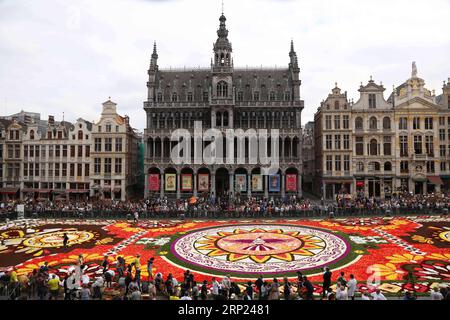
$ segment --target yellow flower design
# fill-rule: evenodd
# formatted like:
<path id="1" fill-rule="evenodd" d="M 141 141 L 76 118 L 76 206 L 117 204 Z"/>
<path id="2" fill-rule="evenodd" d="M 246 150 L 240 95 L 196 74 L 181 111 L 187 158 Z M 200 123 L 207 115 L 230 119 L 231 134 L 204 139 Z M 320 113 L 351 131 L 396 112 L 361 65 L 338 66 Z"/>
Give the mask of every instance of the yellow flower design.
<path id="1" fill-rule="evenodd" d="M 381 264 L 376 264 L 368 267 L 368 272 L 372 272 L 381 277 L 385 277 L 387 281 L 388 280 L 397 280 L 401 278 L 401 277 L 405 272 L 398 269 L 397 268 L 394 263 L 386 263 L 385 265 Z"/>
<path id="2" fill-rule="evenodd" d="M 438 253 L 435 253 L 428 255 L 427 258 L 438 260 L 441 260 L 450 261 L 450 253 L 444 253 L 442 254 Z"/>
<path id="3" fill-rule="evenodd" d="M 122 223 L 117 223 L 112 226 L 122 229 L 123 231 L 130 232 L 139 232 L 143 230 L 143 229 L 136 227 L 134 227 L 130 226 L 130 224 L 126 222 L 120 222 Z"/>
<path id="4" fill-rule="evenodd" d="M 419 235 L 414 235 L 413 237 L 412 235 L 412 240 L 416 241 L 420 243 L 434 244 L 433 240 L 429 238 L 424 237 Z"/>
<path id="5" fill-rule="evenodd" d="M 425 258 L 424 257 L 419 255 L 405 254 L 394 254 L 394 255 L 387 257 L 386 257 L 389 261 L 389 262 L 394 264 L 413 263 L 417 263 L 421 260 Z"/>

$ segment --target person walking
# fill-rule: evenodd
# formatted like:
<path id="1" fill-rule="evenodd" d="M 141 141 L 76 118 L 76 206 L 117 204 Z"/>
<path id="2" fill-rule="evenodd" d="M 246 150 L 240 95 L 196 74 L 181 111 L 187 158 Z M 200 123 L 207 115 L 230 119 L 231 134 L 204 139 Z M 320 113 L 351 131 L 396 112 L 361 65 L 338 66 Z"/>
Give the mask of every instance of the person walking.
<path id="1" fill-rule="evenodd" d="M 261 273 L 255 282 L 255 285 L 258 291 L 258 300 L 261 300 L 262 296 L 262 288 L 264 284 L 263 275 L 262 277 Z"/>
<path id="2" fill-rule="evenodd" d="M 69 238 L 67 234 L 68 233 L 64 233 L 63 238 L 63 247 L 67 247 L 68 245 Z"/>
<path id="3" fill-rule="evenodd" d="M 352 273 L 351 275 L 350 273 L 350 279 L 347 284 L 348 290 L 348 297 L 352 300 L 356 299 L 355 298 L 355 294 L 357 290 L 357 281 Z"/>
<path id="4" fill-rule="evenodd" d="M 285 277 L 284 280 L 283 286 L 284 300 L 290 300 L 291 292 L 291 284 L 289 282 L 287 277 Z"/>
<path id="5" fill-rule="evenodd" d="M 326 267 L 323 276 L 323 284 L 322 289 L 323 287 L 322 296 L 324 298 L 325 298 L 327 294 L 328 291 L 330 290 L 332 273 L 328 267 Z"/>
<path id="6" fill-rule="evenodd" d="M 278 279 L 276 278 L 274 278 L 270 288 L 270 292 L 268 298 L 268 300 L 279 300 L 279 286 Z"/>

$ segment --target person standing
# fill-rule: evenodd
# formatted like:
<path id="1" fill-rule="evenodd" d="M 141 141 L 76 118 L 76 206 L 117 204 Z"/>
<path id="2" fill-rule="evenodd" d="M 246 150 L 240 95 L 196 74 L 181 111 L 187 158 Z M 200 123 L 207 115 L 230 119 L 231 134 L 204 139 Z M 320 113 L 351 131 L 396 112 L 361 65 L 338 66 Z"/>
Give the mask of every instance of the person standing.
<path id="1" fill-rule="evenodd" d="M 153 280 L 151 280 L 150 279 L 148 288 L 149 294 L 149 299 L 152 300 L 156 300 L 156 287 Z"/>
<path id="2" fill-rule="evenodd" d="M 350 273 L 350 279 L 347 284 L 348 290 L 348 297 L 352 300 L 356 299 L 355 298 L 355 294 L 357 289 L 357 281 L 352 273 L 351 275 Z"/>
<path id="3" fill-rule="evenodd" d="M 153 275 L 152 270 L 153 269 L 154 257 L 151 257 L 147 262 L 148 281 L 152 280 L 153 279 Z"/>
<path id="4" fill-rule="evenodd" d="M 374 300 L 387 300 L 385 296 L 381 292 L 381 290 L 377 288 L 376 291 L 371 294 L 371 295 L 373 299 Z"/>
<path id="5" fill-rule="evenodd" d="M 53 274 L 51 279 L 49 280 L 48 280 L 47 284 L 49 288 L 50 294 L 49 300 L 55 299 L 56 300 L 57 300 L 59 293 L 59 286 L 60 288 L 59 278 L 58 280 L 55 274 Z"/>
<path id="6" fill-rule="evenodd" d="M 261 300 L 262 296 L 262 288 L 264 284 L 263 276 L 260 274 L 258 278 L 255 282 L 255 286 L 257 287 L 258 291 L 258 300 Z"/>
<path id="7" fill-rule="evenodd" d="M 215 277 L 213 277 L 212 280 L 212 293 L 215 300 L 218 300 L 219 292 L 220 288 L 220 284 L 219 283 Z"/>
<path id="8" fill-rule="evenodd" d="M 205 281 L 204 279 L 203 284 L 201 288 L 201 299 L 203 300 L 207 300 L 208 290 L 207 285 L 208 283 L 206 279 Z"/>
<path id="9" fill-rule="evenodd" d="M 327 294 L 328 291 L 330 290 L 332 273 L 328 267 L 326 267 L 323 276 L 323 288 L 322 297 L 325 298 Z"/>
<path id="10" fill-rule="evenodd" d="M 67 234 L 68 233 L 64 233 L 63 238 L 63 247 L 67 247 L 68 245 L 69 238 Z"/>
<path id="11" fill-rule="evenodd" d="M 314 287 L 313 287 L 312 283 L 308 280 L 307 276 L 303 276 L 303 285 L 306 289 L 306 300 L 313 300 Z"/>
<path id="12" fill-rule="evenodd" d="M 348 292 L 346 287 L 340 283 L 337 284 L 336 295 L 336 300 L 348 300 Z"/>
<path id="13" fill-rule="evenodd" d="M 347 281 L 345 277 L 345 273 L 343 272 L 341 272 L 340 275 L 337 280 L 337 283 L 341 283 L 343 286 L 347 286 Z"/>
<path id="14" fill-rule="evenodd" d="M 276 278 L 274 278 L 270 288 L 270 291 L 268 299 L 271 300 L 279 300 L 279 286 L 278 279 Z"/>
<path id="15" fill-rule="evenodd" d="M 291 284 L 289 282 L 287 277 L 284 278 L 283 288 L 284 296 L 284 300 L 290 300 L 291 290 Z"/>
<path id="16" fill-rule="evenodd" d="M 439 289 L 438 287 L 434 287 L 430 295 L 431 300 L 444 300 L 444 297 L 440 291 L 439 293 Z"/>
<path id="17" fill-rule="evenodd" d="M 102 264 L 103 270 L 103 274 L 105 274 L 109 267 L 108 255 L 106 254 L 105 253 L 104 258 Z"/>

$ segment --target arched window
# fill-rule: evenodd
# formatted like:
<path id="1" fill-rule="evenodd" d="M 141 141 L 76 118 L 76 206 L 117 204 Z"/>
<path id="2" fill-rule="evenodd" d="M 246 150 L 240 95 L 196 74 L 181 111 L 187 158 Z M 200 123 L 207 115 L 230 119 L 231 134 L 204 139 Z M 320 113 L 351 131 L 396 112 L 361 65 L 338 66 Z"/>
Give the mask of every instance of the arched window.
<path id="1" fill-rule="evenodd" d="M 358 162 L 356 166 L 357 173 L 358 172 L 363 172 L 364 170 L 364 163 L 362 162 Z"/>
<path id="2" fill-rule="evenodd" d="M 369 150 L 370 155 L 378 155 L 378 144 L 376 139 L 372 139 L 371 141 L 370 139 Z"/>
<path id="3" fill-rule="evenodd" d="M 34 130 L 30 130 L 30 140 L 34 140 Z"/>
<path id="4" fill-rule="evenodd" d="M 392 171 L 392 166 L 391 162 L 385 162 L 384 165 L 384 171 L 388 172 Z"/>
<path id="5" fill-rule="evenodd" d="M 362 130 L 363 128 L 363 119 L 361 117 L 357 117 L 355 120 L 355 129 L 359 129 Z"/>
<path id="6" fill-rule="evenodd" d="M 84 131 L 80 130 L 78 132 L 78 140 L 83 140 L 83 132 Z"/>
<path id="7" fill-rule="evenodd" d="M 384 117 L 383 120 L 383 129 L 391 129 L 391 122 L 389 117 Z"/>
<path id="8" fill-rule="evenodd" d="M 219 127 L 222 125 L 222 116 L 221 112 L 217 112 L 216 115 L 216 126 Z"/>
<path id="9" fill-rule="evenodd" d="M 371 117 L 369 121 L 369 127 L 370 129 L 375 130 L 377 129 L 377 118 L 375 117 Z"/>
<path id="10" fill-rule="evenodd" d="M 223 114 L 223 126 L 225 127 L 229 126 L 228 125 L 229 116 L 227 111 L 226 110 Z"/>
<path id="11" fill-rule="evenodd" d="M 338 110 L 340 106 L 340 105 L 339 101 L 335 101 L 334 104 L 335 109 Z"/>
<path id="12" fill-rule="evenodd" d="M 228 84 L 224 81 L 220 81 L 217 85 L 217 96 L 220 97 L 227 97 L 228 95 Z"/>
<path id="13" fill-rule="evenodd" d="M 380 171 L 380 163 L 378 162 L 370 162 L 369 165 L 369 171 Z"/>

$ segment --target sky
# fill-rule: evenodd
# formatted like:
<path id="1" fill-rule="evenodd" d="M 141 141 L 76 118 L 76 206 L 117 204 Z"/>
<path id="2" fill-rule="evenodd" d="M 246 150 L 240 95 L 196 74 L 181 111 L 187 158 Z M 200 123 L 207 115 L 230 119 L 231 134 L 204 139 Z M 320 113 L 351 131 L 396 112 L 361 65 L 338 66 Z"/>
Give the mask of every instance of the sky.
<path id="1" fill-rule="evenodd" d="M 209 67 L 221 12 L 221 0 L 72 0 L 0 0 L 0 114 L 12 114 L 23 110 L 41 113 L 42 120 L 53 114 L 56 120 L 74 121 L 80 117 L 90 121 L 99 121 L 101 105 L 109 97 L 116 102 L 119 114 L 130 116 L 131 125 L 141 131 L 146 127 L 143 104 L 147 96 L 147 72 L 154 41 L 157 42 L 159 68 L 180 67 Z M 450 12 L 450 0 L 224 0 L 224 12 L 227 19 L 228 38 L 232 42 L 235 67 L 256 66 L 288 66 L 290 41 L 294 41 L 300 67 L 301 97 L 306 103 L 302 115 L 302 123 L 312 121 L 317 108 L 330 92 L 336 82 L 343 91 L 348 91 L 348 98 L 358 101 L 360 82 L 366 83 L 371 77 L 386 87 L 385 98 L 389 96 L 393 85 L 399 85 L 410 77 L 412 61 L 416 61 L 419 77 L 425 79 L 427 88 L 441 94 L 443 81 L 450 77 L 450 33 L 448 27 Z"/>

